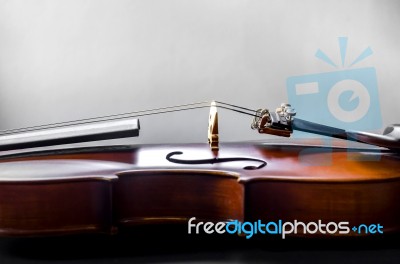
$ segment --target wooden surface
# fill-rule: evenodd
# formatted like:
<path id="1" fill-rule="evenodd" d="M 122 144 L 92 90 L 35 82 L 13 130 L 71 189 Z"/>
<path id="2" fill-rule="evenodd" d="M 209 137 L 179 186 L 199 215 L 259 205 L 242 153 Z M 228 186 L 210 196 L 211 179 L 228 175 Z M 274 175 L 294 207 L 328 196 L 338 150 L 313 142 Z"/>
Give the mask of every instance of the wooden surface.
<path id="1" fill-rule="evenodd" d="M 348 150 L 338 147 L 330 148 L 306 145 L 239 143 L 225 143 L 220 146 L 219 157 L 243 157 L 260 159 L 267 162 L 267 166 L 258 170 L 244 170 L 245 165 L 254 165 L 252 161 L 193 165 L 174 164 L 166 160 L 164 156 L 173 151 L 182 151 L 182 160 L 213 158 L 213 154 L 207 144 L 157 145 L 147 145 L 128 148 L 92 148 L 31 154 L 4 156 L 0 158 L 0 234 L 5 235 L 38 235 L 88 232 L 101 233 L 117 232 L 118 228 L 133 225 L 160 223 L 186 223 L 189 218 L 194 217 L 210 221 L 222 221 L 237 219 L 241 221 L 254 220 L 292 220 L 315 221 L 319 219 L 326 221 L 348 221 L 355 224 L 378 222 L 383 225 L 385 233 L 395 233 L 400 231 L 399 196 L 400 190 L 399 155 L 375 150 L 361 149 Z"/>

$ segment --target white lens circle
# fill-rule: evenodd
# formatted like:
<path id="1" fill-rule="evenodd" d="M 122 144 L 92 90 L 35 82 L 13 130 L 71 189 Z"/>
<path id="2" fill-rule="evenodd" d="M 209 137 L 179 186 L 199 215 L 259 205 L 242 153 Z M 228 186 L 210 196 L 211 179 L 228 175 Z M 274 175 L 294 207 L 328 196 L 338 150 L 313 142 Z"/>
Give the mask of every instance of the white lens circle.
<path id="1" fill-rule="evenodd" d="M 364 117 L 367 113 L 370 106 L 370 96 L 368 91 L 366 87 L 359 82 L 354 80 L 343 80 L 336 83 L 331 89 L 328 94 L 327 100 L 328 108 L 332 115 L 337 119 L 343 122 L 355 122 L 359 120 Z M 339 98 L 342 93 L 348 91 L 352 91 L 353 93 L 349 101 L 359 98 L 359 104 L 355 109 L 348 111 L 342 108 L 339 103 Z"/>

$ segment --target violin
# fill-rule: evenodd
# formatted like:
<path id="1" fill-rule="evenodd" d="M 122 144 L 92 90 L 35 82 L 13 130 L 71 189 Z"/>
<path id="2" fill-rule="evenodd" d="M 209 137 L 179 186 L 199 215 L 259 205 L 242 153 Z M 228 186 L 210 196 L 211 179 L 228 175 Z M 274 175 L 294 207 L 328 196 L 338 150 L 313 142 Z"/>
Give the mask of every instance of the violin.
<path id="1" fill-rule="evenodd" d="M 87 233 L 114 234 L 145 225 L 181 224 L 207 231 L 200 223 L 230 223 L 232 229 L 234 223 L 273 223 L 278 225 L 262 226 L 277 234 L 282 222 L 291 224 L 283 228 L 299 227 L 295 235 L 293 231 L 286 234 L 308 237 L 353 236 L 372 236 L 398 233 L 400 229 L 400 168 L 399 157 L 400 142 L 399 125 L 389 126 L 382 135 L 356 131 L 347 131 L 298 119 L 295 110 L 288 104 L 283 104 L 274 111 L 263 109 L 254 110 L 220 102 L 213 101 L 206 105 L 200 103 L 154 109 L 124 114 L 4 131 L 0 138 L 0 236 L 30 236 L 63 235 Z M 154 114 L 192 109 L 209 106 L 208 142 L 185 144 L 147 144 L 79 147 L 65 148 L 66 144 L 107 139 L 139 136 L 140 126 L 138 117 Z M 239 142 L 220 142 L 218 131 L 218 108 L 227 109 L 252 116 L 251 128 L 261 133 L 285 137 L 287 141 Z M 318 140 L 305 139 L 301 140 L 290 139 L 293 129 L 336 138 L 332 146 L 325 146 Z M 363 142 L 353 147 L 347 147 L 345 140 Z M 316 228 L 308 223 L 317 223 L 326 229 Z M 53 147 L 49 149 L 34 149 L 37 147 Z"/>

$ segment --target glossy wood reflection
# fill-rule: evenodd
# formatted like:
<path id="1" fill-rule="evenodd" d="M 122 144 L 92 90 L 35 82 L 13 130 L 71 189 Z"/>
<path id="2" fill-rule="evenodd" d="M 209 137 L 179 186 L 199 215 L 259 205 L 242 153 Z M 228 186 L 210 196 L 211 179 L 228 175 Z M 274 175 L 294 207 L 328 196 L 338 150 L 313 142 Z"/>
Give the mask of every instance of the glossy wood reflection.
<path id="1" fill-rule="evenodd" d="M 206 159 L 213 156 L 207 144 L 152 145 L 71 149 L 67 150 L 35 152 L 2 156 L 0 160 L 0 235 L 34 235 L 65 234 L 86 232 L 111 234 L 127 228 L 143 225 L 175 223 L 186 224 L 189 218 L 194 217 L 200 220 L 217 222 L 235 219 L 242 221 L 268 220 L 301 221 L 347 221 L 353 224 L 382 224 L 386 234 L 400 232 L 400 207 L 398 202 L 400 193 L 400 155 L 393 152 L 368 149 L 346 149 L 339 147 L 322 147 L 305 141 L 295 144 L 224 143 L 220 145 L 218 158 L 243 157 L 263 160 L 268 164 L 259 170 L 245 170 L 244 166 L 253 165 L 251 161 L 232 162 L 194 165 L 170 163 L 165 158 L 169 152 L 181 151 L 186 159 Z"/>

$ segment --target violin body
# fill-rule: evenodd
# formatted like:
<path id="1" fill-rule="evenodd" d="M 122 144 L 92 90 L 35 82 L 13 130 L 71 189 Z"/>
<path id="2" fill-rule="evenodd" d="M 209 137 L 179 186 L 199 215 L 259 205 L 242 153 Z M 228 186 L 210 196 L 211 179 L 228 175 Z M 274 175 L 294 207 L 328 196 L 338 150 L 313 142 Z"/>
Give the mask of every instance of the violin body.
<path id="1" fill-rule="evenodd" d="M 101 233 L 114 234 L 135 226 L 157 224 L 186 224 L 193 216 L 199 221 L 215 222 L 235 220 L 242 221 L 300 221 L 349 222 L 351 226 L 365 224 L 381 224 L 385 235 L 400 232 L 400 170 L 399 155 L 391 151 L 381 151 L 374 149 L 349 149 L 339 146 L 329 148 L 305 141 L 290 143 L 224 143 L 220 145 L 218 158 L 245 157 L 253 160 L 242 159 L 206 164 L 183 164 L 172 162 L 165 157 L 172 152 L 183 152 L 178 158 L 185 161 L 213 157 L 208 144 L 182 144 L 160 145 L 116 146 L 52 150 L 3 156 L 0 161 L 0 236 L 34 236 L 88 233 Z M 258 160 L 266 162 L 265 166 L 255 167 Z M 353 231 L 345 236 L 358 236 Z"/>

